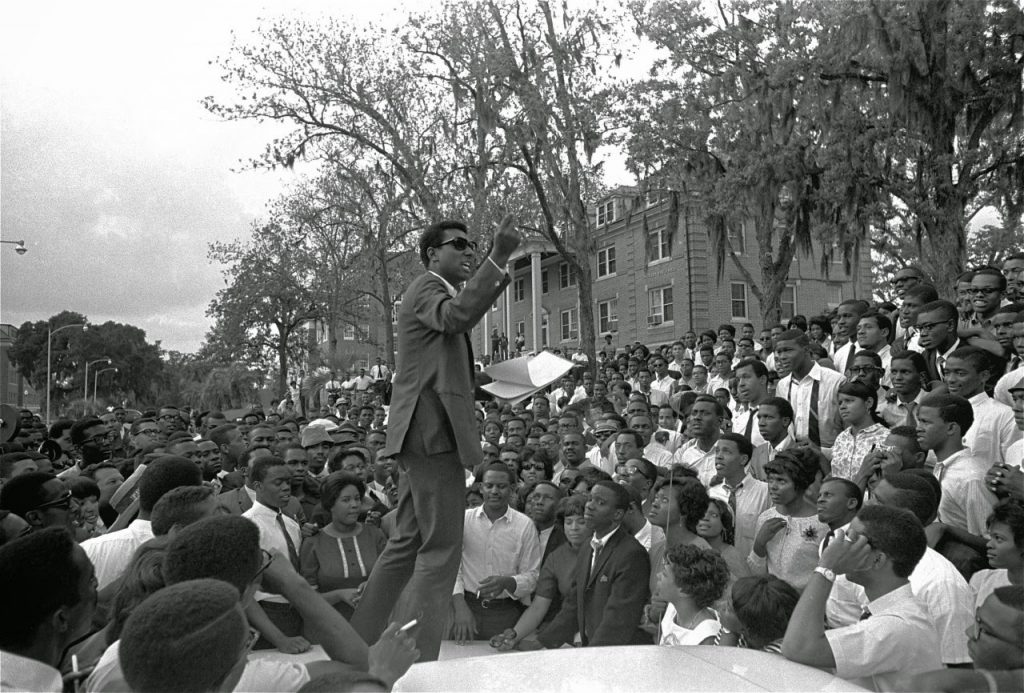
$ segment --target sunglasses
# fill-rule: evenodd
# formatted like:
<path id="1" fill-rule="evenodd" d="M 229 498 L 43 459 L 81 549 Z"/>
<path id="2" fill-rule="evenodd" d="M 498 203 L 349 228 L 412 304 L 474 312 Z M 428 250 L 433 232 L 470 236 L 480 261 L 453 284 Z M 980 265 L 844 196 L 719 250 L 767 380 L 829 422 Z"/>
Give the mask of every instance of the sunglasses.
<path id="1" fill-rule="evenodd" d="M 59 498 L 39 505 L 32 509 L 37 510 L 41 510 L 49 508 L 63 509 L 67 510 L 71 508 L 72 502 L 72 494 L 70 490 L 68 490 Z"/>
<path id="2" fill-rule="evenodd" d="M 434 247 L 439 248 L 450 244 L 456 251 L 461 252 L 465 251 L 468 248 L 475 252 L 478 247 L 477 243 L 468 239 L 459 237 L 459 238 L 450 239 L 441 243 Z"/>

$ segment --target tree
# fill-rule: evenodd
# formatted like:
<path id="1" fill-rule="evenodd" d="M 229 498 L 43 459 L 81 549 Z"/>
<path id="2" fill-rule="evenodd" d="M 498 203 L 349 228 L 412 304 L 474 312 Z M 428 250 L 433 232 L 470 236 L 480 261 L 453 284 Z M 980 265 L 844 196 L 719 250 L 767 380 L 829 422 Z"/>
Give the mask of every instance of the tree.
<path id="1" fill-rule="evenodd" d="M 109 357 L 112 366 L 119 368 L 114 378 L 102 378 L 98 381 L 97 394 L 105 396 L 116 392 L 123 399 L 148 403 L 153 393 L 153 385 L 159 378 L 163 367 L 160 345 L 147 343 L 144 331 L 135 326 L 109 321 L 102 324 L 89 324 L 86 315 L 70 311 L 63 311 L 46 321 L 26 322 L 19 329 L 9 354 L 16 368 L 39 392 L 45 392 L 47 368 L 47 336 L 52 333 L 51 397 L 59 412 L 68 393 L 92 392 L 93 381 L 85 382 L 85 363 Z M 84 330 L 78 328 L 60 329 L 66 325 L 88 324 L 88 329 Z M 94 368 L 105 368 L 104 364 L 94 364 Z"/>
<path id="2" fill-rule="evenodd" d="M 1007 223 L 1018 224 L 1024 203 L 1024 59 L 1024 13 L 1010 0 L 906 0 L 899 2 L 869 1 L 822 6 L 833 14 L 819 40 L 824 60 L 821 76 L 833 86 L 834 109 L 859 120 L 859 129 L 871 136 L 863 141 L 864 177 L 880 195 L 893 197 L 910 214 L 906 232 L 914 239 L 926 273 L 935 278 L 941 294 L 952 296 L 952 282 L 937 279 L 955 277 L 965 266 L 968 221 L 986 204 L 996 204 L 1009 211 Z"/>
<path id="3" fill-rule="evenodd" d="M 310 270 L 298 248 L 302 241 L 284 218 L 275 218 L 255 225 L 252 237 L 248 242 L 216 243 L 210 245 L 209 258 L 228 266 L 224 271 L 226 286 L 218 292 L 206 314 L 217 321 L 206 341 L 215 346 L 223 361 L 240 360 L 247 364 L 268 364 L 276 362 L 277 374 L 277 392 L 283 392 L 286 386 L 289 361 L 300 361 L 305 354 L 302 325 L 320 316 L 311 286 Z"/>
<path id="4" fill-rule="evenodd" d="M 457 2 L 446 5 L 438 15 L 418 18 L 418 30 L 406 38 L 413 49 L 431 58 L 429 77 L 448 83 L 457 113 L 468 111 L 473 115 L 462 122 L 472 141 L 474 192 L 481 197 L 505 184 L 501 175 L 487 177 L 487 169 L 513 168 L 522 175 L 534 196 L 539 224 L 533 229 L 549 241 L 578 277 L 581 339 L 593 362 L 596 341 L 590 260 L 596 252 L 587 203 L 597 195 L 599 169 L 590 163 L 602 139 L 603 76 L 616 68 L 616 52 L 610 44 L 614 24 L 611 13 L 592 8 L 576 10 L 563 3 L 553 9 L 549 2 L 523 4 L 515 0 L 489 0 L 483 3 Z"/>
<path id="5" fill-rule="evenodd" d="M 822 269 L 827 272 L 832 256 L 842 255 L 848 271 L 868 230 L 872 213 L 870 192 L 845 173 L 857 170 L 855 147 L 835 131 L 847 131 L 827 115 L 828 95 L 815 78 L 815 47 L 822 30 L 818 18 L 808 4 L 776 3 L 769 0 L 735 1 L 711 14 L 698 0 L 663 0 L 637 10 L 640 31 L 663 52 L 649 77 L 620 92 L 619 122 L 629 131 L 626 140 L 632 166 L 642 180 L 664 179 L 678 204 L 702 204 L 719 273 L 730 258 L 759 300 L 763 324 L 777 323 L 781 313 L 781 297 L 795 253 L 812 254 L 815 241 L 820 241 Z M 740 261 L 729 238 L 731 231 L 751 222 L 758 247 L 758 278 Z"/>

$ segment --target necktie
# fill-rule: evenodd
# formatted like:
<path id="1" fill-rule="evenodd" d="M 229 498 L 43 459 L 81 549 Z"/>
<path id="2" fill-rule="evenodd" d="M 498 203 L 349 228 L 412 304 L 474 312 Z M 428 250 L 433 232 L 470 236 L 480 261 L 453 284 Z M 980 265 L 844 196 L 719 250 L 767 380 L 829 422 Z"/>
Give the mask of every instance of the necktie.
<path id="1" fill-rule="evenodd" d="M 917 423 L 914 413 L 917 403 L 912 401 L 905 404 L 907 414 L 905 422 L 905 425 L 915 428 Z"/>
<path id="2" fill-rule="evenodd" d="M 276 521 L 285 539 L 288 551 L 289 559 L 295 569 L 299 571 L 299 559 L 298 554 L 290 534 L 287 529 L 282 512 L 278 509 L 276 517 Z"/>
<path id="3" fill-rule="evenodd" d="M 871 612 L 870 611 L 867 607 L 863 607 L 862 612 L 862 614 L 859 620 L 862 621 L 866 620 L 872 616 Z"/>
<path id="4" fill-rule="evenodd" d="M 749 414 L 746 426 L 744 436 L 749 440 L 751 440 L 752 430 L 753 425 L 756 415 L 756 407 L 750 406 L 748 410 Z"/>
<path id="5" fill-rule="evenodd" d="M 823 544 L 823 549 L 828 547 L 829 543 L 835 536 L 835 531 L 831 529 L 826 535 Z"/>
<path id="6" fill-rule="evenodd" d="M 944 371 L 945 357 L 939 354 L 936 358 L 936 369 L 940 379 L 944 379 Z"/>
<path id="7" fill-rule="evenodd" d="M 820 445 L 819 417 L 818 408 L 819 391 L 820 381 L 814 380 L 812 387 L 810 405 L 808 432 L 808 437 L 811 443 L 816 446 Z"/>
<path id="8" fill-rule="evenodd" d="M 599 553 L 603 546 L 600 540 L 594 537 L 591 537 L 590 544 L 592 551 L 592 555 L 590 565 L 590 572 L 593 573 L 594 568 Z"/>
<path id="9" fill-rule="evenodd" d="M 737 508 L 736 491 L 742 487 L 742 482 L 735 487 L 730 487 L 726 486 L 729 494 L 728 499 L 728 504 L 731 510 L 735 523 Z"/>

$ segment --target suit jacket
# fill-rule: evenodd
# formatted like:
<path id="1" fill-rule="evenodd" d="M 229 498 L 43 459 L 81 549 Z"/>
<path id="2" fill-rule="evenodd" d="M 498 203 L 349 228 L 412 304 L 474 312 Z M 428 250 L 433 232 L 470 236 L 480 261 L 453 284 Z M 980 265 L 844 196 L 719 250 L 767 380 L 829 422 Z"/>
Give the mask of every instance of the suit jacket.
<path id="1" fill-rule="evenodd" d="M 232 515 L 240 515 L 252 507 L 253 503 L 244 486 L 233 490 L 221 493 L 217 498 L 218 505 Z M 296 498 L 292 497 L 282 512 L 301 524 L 307 522 L 305 514 L 300 503 Z"/>
<path id="2" fill-rule="evenodd" d="M 547 627 L 538 633 L 537 640 L 547 648 L 556 648 L 571 640 L 575 633 L 580 632 L 583 646 L 600 646 L 642 644 L 652 644 L 652 636 L 639 629 L 644 607 L 649 600 L 650 560 L 646 549 L 621 525 L 598 555 L 593 572 L 590 568 L 592 550 L 588 543 L 578 554 L 573 584 L 558 613 Z"/>
<path id="3" fill-rule="evenodd" d="M 465 467 L 473 468 L 483 460 L 474 410 L 474 362 L 468 334 L 508 284 L 508 276 L 486 259 L 454 299 L 439 276 L 426 272 L 415 279 L 404 294 L 398 317 L 397 363 L 392 383 L 392 402 L 389 414 L 387 444 L 380 455 L 395 456 L 401 452 L 409 435 L 420 436 L 423 450 L 432 455 L 456 450 Z"/>

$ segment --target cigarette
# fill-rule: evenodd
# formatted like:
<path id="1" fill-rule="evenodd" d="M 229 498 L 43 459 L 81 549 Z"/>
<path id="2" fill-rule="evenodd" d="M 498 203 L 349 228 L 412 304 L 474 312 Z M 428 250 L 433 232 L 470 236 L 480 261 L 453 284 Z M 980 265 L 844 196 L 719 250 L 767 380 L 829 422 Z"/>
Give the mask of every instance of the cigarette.
<path id="1" fill-rule="evenodd" d="M 414 619 L 409 622 L 401 627 L 398 632 L 400 633 L 405 632 L 409 630 L 418 624 L 418 619 Z"/>

